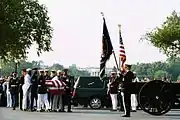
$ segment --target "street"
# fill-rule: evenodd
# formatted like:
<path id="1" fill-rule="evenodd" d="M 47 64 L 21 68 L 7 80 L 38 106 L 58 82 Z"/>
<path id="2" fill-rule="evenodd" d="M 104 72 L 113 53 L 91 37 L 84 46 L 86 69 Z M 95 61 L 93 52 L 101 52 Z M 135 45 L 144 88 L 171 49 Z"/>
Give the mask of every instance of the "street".
<path id="1" fill-rule="evenodd" d="M 10 108 L 5 108 L 1 107 L 0 110 L 0 116 L 1 116 L 0 120 L 80 120 L 78 119 L 85 120 L 128 120 L 151 120 L 179 120 L 180 118 L 180 110 L 173 110 L 166 114 L 167 115 L 159 116 L 154 116 L 147 114 L 142 111 L 133 112 L 130 118 L 122 118 L 121 115 L 123 115 L 123 112 L 111 112 L 108 110 L 96 110 L 80 108 L 73 109 L 73 112 L 71 113 L 56 113 L 48 112 L 50 113 L 44 112 L 40 112 L 42 113 L 36 112 L 25 112 L 21 111 L 18 109 L 14 111 Z"/>

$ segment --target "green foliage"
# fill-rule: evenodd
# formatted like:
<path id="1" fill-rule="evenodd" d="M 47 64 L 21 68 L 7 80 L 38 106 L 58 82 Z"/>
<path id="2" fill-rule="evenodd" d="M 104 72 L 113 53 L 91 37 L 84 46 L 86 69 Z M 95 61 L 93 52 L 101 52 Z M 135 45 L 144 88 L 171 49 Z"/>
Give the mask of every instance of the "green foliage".
<path id="1" fill-rule="evenodd" d="M 154 75 L 154 79 L 161 80 L 162 80 L 163 77 L 167 77 L 168 76 L 168 72 L 167 71 L 159 70 L 157 71 L 156 71 Z"/>
<path id="2" fill-rule="evenodd" d="M 168 58 L 166 62 L 161 62 L 161 61 L 150 63 L 139 63 L 135 65 L 132 66 L 132 71 L 135 71 L 137 73 L 138 77 L 142 78 L 144 77 L 148 77 L 152 79 L 161 79 L 162 77 L 166 77 L 171 80 L 176 81 L 178 77 L 180 74 L 180 58 L 174 58 L 172 59 Z"/>
<path id="3" fill-rule="evenodd" d="M 0 0 L 0 58 L 6 62 L 18 59 L 23 59 L 27 58 L 28 51 L 27 53 L 27 51 L 34 43 L 38 45 L 37 50 L 37 54 L 39 55 L 44 51 L 52 51 L 51 47 L 52 29 L 50 25 L 50 21 L 48 15 L 47 17 L 47 12 L 48 12 L 45 6 L 44 5 L 40 5 L 37 0 Z"/>
<path id="4" fill-rule="evenodd" d="M 17 70 L 20 75 L 22 69 L 25 68 L 25 69 L 30 68 L 46 68 L 50 70 L 62 70 L 64 69 L 63 65 L 61 65 L 57 63 L 56 63 L 51 66 L 45 66 L 43 62 L 44 61 L 36 61 L 28 62 L 24 60 L 22 60 L 19 62 L 18 69 L 19 70 Z M 2 67 L 1 71 L 1 75 L 6 76 L 10 75 L 11 73 L 15 71 L 15 64 L 16 66 L 15 62 L 10 62 L 6 64 L 1 64 L 2 66 L 0 67 Z M 77 77 L 80 76 L 90 76 L 90 72 L 89 74 L 88 71 L 84 70 L 78 70 L 76 66 L 77 65 L 71 65 L 73 66 L 69 66 L 69 71 L 70 75 Z"/>
<path id="5" fill-rule="evenodd" d="M 159 27 L 156 27 L 155 29 L 150 32 L 146 33 L 145 37 L 143 39 L 150 41 L 154 46 L 158 48 L 162 51 L 169 57 L 175 57 L 180 55 L 180 17 L 174 10 L 171 15 L 167 17 L 166 21 Z"/>

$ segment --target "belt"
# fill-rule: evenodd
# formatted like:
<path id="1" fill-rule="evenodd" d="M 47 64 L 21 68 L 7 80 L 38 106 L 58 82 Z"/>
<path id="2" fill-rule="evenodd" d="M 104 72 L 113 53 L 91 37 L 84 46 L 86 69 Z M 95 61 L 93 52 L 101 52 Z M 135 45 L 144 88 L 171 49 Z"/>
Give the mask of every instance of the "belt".
<path id="1" fill-rule="evenodd" d="M 18 85 L 11 85 L 11 87 L 16 87 Z"/>

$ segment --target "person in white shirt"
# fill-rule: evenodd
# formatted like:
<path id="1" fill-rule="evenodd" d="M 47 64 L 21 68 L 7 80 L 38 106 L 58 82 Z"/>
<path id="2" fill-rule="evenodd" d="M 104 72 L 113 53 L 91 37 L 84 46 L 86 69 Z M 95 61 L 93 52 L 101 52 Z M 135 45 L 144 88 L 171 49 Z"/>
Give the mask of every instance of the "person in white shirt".
<path id="1" fill-rule="evenodd" d="M 23 97 L 22 108 L 25 112 L 26 111 L 28 107 L 27 108 L 27 103 L 29 100 L 29 106 L 31 101 L 30 100 L 30 94 L 31 80 L 31 71 L 33 71 L 29 68 L 26 70 L 27 72 L 24 78 L 24 83 L 22 87 L 23 91 Z"/>
<path id="2" fill-rule="evenodd" d="M 6 98 L 7 96 L 6 100 L 7 98 L 7 106 L 5 107 L 12 107 L 12 102 L 11 95 L 10 91 L 9 82 L 11 78 L 10 75 L 7 80 L 6 78 L 6 80 L 3 84 L 3 91 L 7 92 L 6 93 Z M 6 87 L 5 88 L 5 86 L 6 86 Z"/>
<path id="3" fill-rule="evenodd" d="M 135 94 L 131 94 L 131 108 L 132 112 L 136 112 L 138 104 L 137 101 L 137 95 Z M 135 78 L 132 82 L 139 82 L 139 80 L 135 71 L 134 73 L 133 71 Z"/>

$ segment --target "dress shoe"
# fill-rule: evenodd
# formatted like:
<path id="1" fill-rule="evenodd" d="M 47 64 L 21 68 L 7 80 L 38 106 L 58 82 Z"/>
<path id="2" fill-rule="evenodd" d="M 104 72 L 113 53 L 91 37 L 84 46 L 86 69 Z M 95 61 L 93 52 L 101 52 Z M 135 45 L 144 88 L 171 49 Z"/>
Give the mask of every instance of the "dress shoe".
<path id="1" fill-rule="evenodd" d="M 118 110 L 113 110 L 113 109 L 109 111 L 114 112 Z"/>
<path id="2" fill-rule="evenodd" d="M 66 111 L 69 112 L 73 112 L 70 110 Z"/>
<path id="3" fill-rule="evenodd" d="M 131 112 L 136 112 L 136 110 L 131 110 Z"/>
<path id="4" fill-rule="evenodd" d="M 130 115 L 124 115 L 121 117 L 130 117 Z"/>

